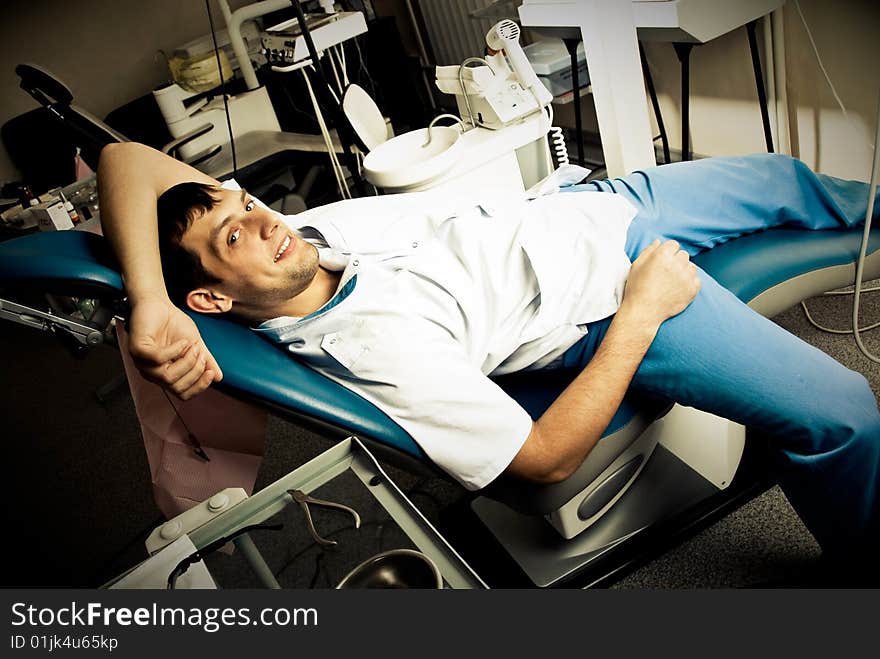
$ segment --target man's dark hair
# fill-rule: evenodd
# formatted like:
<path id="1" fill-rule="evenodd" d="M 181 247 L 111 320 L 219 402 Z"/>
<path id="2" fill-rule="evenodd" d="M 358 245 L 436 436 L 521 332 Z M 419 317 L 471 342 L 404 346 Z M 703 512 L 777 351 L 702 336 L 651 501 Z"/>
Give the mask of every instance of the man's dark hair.
<path id="1" fill-rule="evenodd" d="M 216 188 L 207 184 L 196 182 L 185 182 L 176 185 L 166 191 L 158 198 L 157 205 L 159 247 L 164 278 L 171 301 L 181 306 L 185 306 L 186 294 L 199 287 L 220 283 L 219 279 L 207 272 L 198 256 L 185 249 L 181 244 L 182 237 L 196 216 L 211 210 L 219 200 Z"/>

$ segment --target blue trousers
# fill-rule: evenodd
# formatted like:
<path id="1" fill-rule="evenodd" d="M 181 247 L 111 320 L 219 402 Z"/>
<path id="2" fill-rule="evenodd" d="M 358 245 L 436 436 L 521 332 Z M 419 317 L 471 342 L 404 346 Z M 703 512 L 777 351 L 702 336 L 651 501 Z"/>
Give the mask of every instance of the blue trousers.
<path id="1" fill-rule="evenodd" d="M 778 480 L 788 499 L 826 553 L 841 554 L 856 551 L 865 556 L 880 549 L 880 421 L 876 400 L 865 378 L 756 313 L 701 270 L 702 289 L 686 310 L 663 324 L 633 379 L 633 387 L 757 428 L 771 437 L 778 464 Z M 626 249 L 632 260 L 655 239 L 675 239 L 692 255 L 740 235 L 782 225 L 812 229 L 842 228 L 864 221 L 869 186 L 813 173 L 801 162 L 784 156 L 763 155 L 712 159 L 667 165 L 615 179 L 574 186 L 567 190 L 612 192 L 625 196 L 639 211 L 628 232 Z M 593 356 L 610 324 L 611 318 L 591 324 L 588 334 L 564 355 L 564 366 L 582 369 Z"/>

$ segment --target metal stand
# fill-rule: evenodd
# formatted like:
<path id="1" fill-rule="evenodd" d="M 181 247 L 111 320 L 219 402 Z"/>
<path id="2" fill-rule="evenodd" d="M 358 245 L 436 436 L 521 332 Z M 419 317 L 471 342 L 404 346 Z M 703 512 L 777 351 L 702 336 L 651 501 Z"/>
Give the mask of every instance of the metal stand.
<path id="1" fill-rule="evenodd" d="M 753 20 L 746 25 L 750 49 L 761 113 L 766 145 L 768 153 L 773 153 L 774 149 L 769 119 L 769 115 L 761 65 L 757 44 L 756 33 L 757 20 Z"/>
<path id="2" fill-rule="evenodd" d="M 689 57 L 694 45 L 691 43 L 674 43 L 673 46 L 681 64 L 681 101 L 682 123 L 681 149 L 682 153 L 681 158 L 684 161 L 691 160 L 691 156 L 689 140 Z"/>
<path id="3" fill-rule="evenodd" d="M 639 50 L 642 67 L 645 79 L 658 127 L 664 155 L 664 163 L 669 164 L 671 160 L 668 137 L 665 127 L 652 76 L 644 50 L 642 43 L 639 41 Z"/>
<path id="4" fill-rule="evenodd" d="M 278 590 L 282 588 L 277 581 L 271 569 L 266 563 L 253 541 L 246 532 L 233 540 L 234 545 L 238 548 L 242 555 L 250 566 L 253 572 L 264 586 L 270 589 Z"/>
<path id="5" fill-rule="evenodd" d="M 642 473 L 633 485 L 597 523 L 571 540 L 563 539 L 543 518 L 523 515 L 498 502 L 480 497 L 472 503 L 472 509 L 535 585 L 541 587 L 559 585 L 579 574 L 584 575 L 608 559 L 610 552 L 699 502 L 707 499 L 719 490 L 662 446 L 658 446 Z"/>
<path id="6" fill-rule="evenodd" d="M 751 57 L 755 77 L 767 152 L 773 153 L 774 149 L 769 119 L 769 112 L 756 36 L 757 19 L 746 24 Z M 694 45 L 690 43 L 674 43 L 673 45 L 681 65 L 681 97 L 682 119 L 682 160 L 690 160 L 691 156 L 689 140 L 689 57 Z M 647 71 L 646 63 L 640 45 L 640 51 L 642 58 L 643 69 Z M 649 82 L 649 88 L 652 98 L 652 102 L 656 103 L 652 86 Z M 655 104 L 655 113 L 659 111 Z"/>
<path id="7" fill-rule="evenodd" d="M 582 127 L 582 116 L 580 100 L 580 89 L 577 50 L 581 39 L 570 38 L 562 39 L 570 54 L 573 90 L 573 98 L 576 127 L 576 140 L 578 155 L 578 164 L 583 165 L 584 161 L 584 145 Z"/>
<path id="8" fill-rule="evenodd" d="M 292 491 L 308 494 L 349 470 L 418 550 L 429 556 L 437 566 L 446 584 L 452 588 L 487 588 L 480 578 L 419 511 L 387 475 L 362 443 L 356 437 L 350 437 L 250 496 L 242 490 L 227 489 L 219 493 L 228 499 L 227 507 L 218 510 L 210 507 L 210 500 L 201 503 L 171 520 L 179 523 L 179 533 L 187 533 L 195 546 L 199 550 L 230 536 L 247 526 L 262 524 L 294 502 Z M 242 533 L 232 540 L 262 584 L 272 590 L 280 587 L 277 580 L 249 535 Z M 154 530 L 147 542 L 148 551 L 154 553 L 172 541 L 161 534 L 164 525 Z"/>

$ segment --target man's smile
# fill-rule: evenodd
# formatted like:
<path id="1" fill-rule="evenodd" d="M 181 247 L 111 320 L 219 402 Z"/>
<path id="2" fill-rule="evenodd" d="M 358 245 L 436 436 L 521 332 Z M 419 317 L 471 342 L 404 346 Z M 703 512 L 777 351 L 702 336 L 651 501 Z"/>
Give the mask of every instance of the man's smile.
<path id="1" fill-rule="evenodd" d="M 292 237 L 288 234 L 282 241 L 277 250 L 274 258 L 274 262 L 277 262 L 286 256 L 294 250 L 291 249 L 292 241 Z"/>

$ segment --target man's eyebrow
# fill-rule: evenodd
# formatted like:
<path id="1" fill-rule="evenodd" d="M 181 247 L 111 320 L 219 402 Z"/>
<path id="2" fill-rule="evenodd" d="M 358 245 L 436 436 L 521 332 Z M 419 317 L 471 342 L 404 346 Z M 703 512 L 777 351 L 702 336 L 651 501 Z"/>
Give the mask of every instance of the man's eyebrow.
<path id="1" fill-rule="evenodd" d="M 224 218 L 221 222 L 212 229 L 209 241 L 210 248 L 216 253 L 218 253 L 217 244 L 218 237 L 226 226 L 234 219 L 234 215 L 230 214 Z M 242 205 L 244 205 L 247 194 L 246 190 L 241 189 L 240 198 Z"/>

